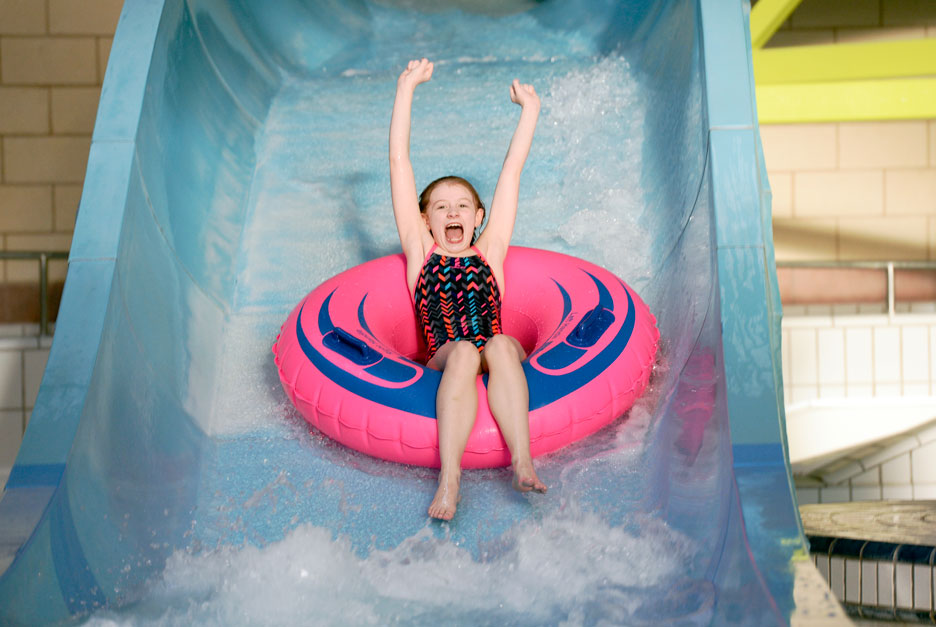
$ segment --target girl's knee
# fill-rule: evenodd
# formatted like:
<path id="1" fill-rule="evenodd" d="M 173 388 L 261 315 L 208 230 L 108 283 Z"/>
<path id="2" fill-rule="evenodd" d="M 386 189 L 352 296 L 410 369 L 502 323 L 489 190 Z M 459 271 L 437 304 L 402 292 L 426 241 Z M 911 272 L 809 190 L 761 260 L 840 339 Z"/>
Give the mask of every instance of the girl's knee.
<path id="1" fill-rule="evenodd" d="M 453 366 L 476 370 L 480 365 L 480 356 L 478 351 L 473 343 L 466 341 L 456 341 L 449 354 L 446 361 L 446 366 Z"/>
<path id="2" fill-rule="evenodd" d="M 485 345 L 484 356 L 487 361 L 496 360 L 502 360 L 523 361 L 522 350 L 516 340 L 510 336 L 502 334 L 498 334 L 489 339 Z"/>

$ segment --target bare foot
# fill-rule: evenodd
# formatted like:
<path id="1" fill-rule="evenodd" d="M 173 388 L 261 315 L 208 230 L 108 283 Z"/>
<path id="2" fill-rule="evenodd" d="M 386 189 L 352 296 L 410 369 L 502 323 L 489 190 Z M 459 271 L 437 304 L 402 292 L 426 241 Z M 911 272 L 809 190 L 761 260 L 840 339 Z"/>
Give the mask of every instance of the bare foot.
<path id="1" fill-rule="evenodd" d="M 447 521 L 453 519 L 460 498 L 458 478 L 444 480 L 440 477 L 437 491 L 428 509 L 428 513 L 430 517 Z"/>
<path id="2" fill-rule="evenodd" d="M 534 491 L 538 493 L 547 493 L 547 487 L 537 476 L 531 460 L 513 463 L 514 476 L 512 484 L 514 489 L 519 492 L 527 492 Z"/>

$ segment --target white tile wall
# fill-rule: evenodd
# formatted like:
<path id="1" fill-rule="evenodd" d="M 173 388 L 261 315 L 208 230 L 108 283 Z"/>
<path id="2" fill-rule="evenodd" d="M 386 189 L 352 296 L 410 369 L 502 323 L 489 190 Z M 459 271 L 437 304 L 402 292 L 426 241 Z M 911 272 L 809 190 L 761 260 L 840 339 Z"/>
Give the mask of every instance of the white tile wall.
<path id="1" fill-rule="evenodd" d="M 34 402 L 38 394 L 40 384 L 47 362 L 49 354 L 49 348 L 39 348 L 31 350 L 24 351 L 23 359 L 24 406 L 31 410 Z"/>
<path id="2" fill-rule="evenodd" d="M 873 367 L 872 334 L 870 328 L 857 327 L 844 329 L 846 341 L 845 348 L 845 354 L 847 381 L 850 386 L 871 386 L 873 379 Z"/>
<path id="3" fill-rule="evenodd" d="M 0 325 L 0 492 L 5 484 L 19 448 L 25 426 L 35 401 L 48 357 L 51 338 L 38 338 L 38 325 L 25 324 Z"/>
<path id="4" fill-rule="evenodd" d="M 925 483 L 936 483 L 936 441 L 932 441 L 921 446 L 917 449 L 910 452 L 912 478 Z"/>
<path id="5" fill-rule="evenodd" d="M 929 334 L 929 357 L 930 373 L 936 373 L 936 330 L 935 330 Z M 936 386 L 931 386 L 931 391 L 936 394 Z"/>
<path id="6" fill-rule="evenodd" d="M 851 479 L 853 486 L 878 486 L 881 482 L 880 469 L 876 467 L 866 471 L 856 476 Z"/>
<path id="7" fill-rule="evenodd" d="M 917 383 L 904 381 L 902 395 L 905 396 L 930 396 L 931 384 L 928 382 Z"/>
<path id="8" fill-rule="evenodd" d="M 792 387 L 791 402 L 795 404 L 808 402 L 819 398 L 819 391 L 817 385 L 812 384 L 810 385 L 793 385 Z"/>
<path id="9" fill-rule="evenodd" d="M 14 410 L 0 410 L 0 467 L 7 467 L 11 466 L 19 447 L 22 438 L 24 414 L 22 409 L 16 409 Z"/>
<path id="10" fill-rule="evenodd" d="M 876 388 L 890 384 L 896 384 L 897 388 L 896 395 L 900 395 L 901 367 L 901 354 L 900 331 L 899 327 L 886 326 L 873 328 L 874 372 Z M 894 394 L 892 387 L 883 392 L 878 391 L 876 395 Z"/>
<path id="11" fill-rule="evenodd" d="M 892 318 L 881 314 L 881 307 L 840 306 L 820 307 L 803 306 L 785 309 L 782 332 L 786 403 L 796 403 L 819 399 L 830 401 L 843 398 L 929 396 L 936 394 L 936 303 L 921 303 L 905 307 L 906 312 Z M 827 474 L 815 472 L 796 489 L 800 503 L 890 499 L 936 499 L 936 429 L 935 425 Z"/>
<path id="12" fill-rule="evenodd" d="M 826 503 L 831 502 L 847 502 L 852 500 L 850 486 L 847 485 L 843 486 L 834 486 L 820 489 L 820 502 Z"/>
<path id="13" fill-rule="evenodd" d="M 833 385 L 839 385 L 844 386 L 845 380 L 845 333 L 843 328 L 821 328 L 817 330 L 818 356 L 818 382 L 822 388 Z"/>
<path id="14" fill-rule="evenodd" d="M 909 485 L 897 485 L 893 486 L 885 485 L 881 487 L 883 500 L 913 500 L 913 486 Z"/>
<path id="15" fill-rule="evenodd" d="M 843 399 L 847 398 L 847 390 L 845 385 L 839 384 L 820 384 L 819 391 L 819 397 L 825 399 Z"/>
<path id="16" fill-rule="evenodd" d="M 900 315 L 891 320 L 885 315 L 854 314 L 851 308 L 833 307 L 828 315 L 785 316 L 783 323 L 783 346 L 785 397 L 786 403 L 797 403 L 819 398 L 826 399 L 877 396 L 928 396 L 936 393 L 936 315 L 911 313 Z M 808 309 L 800 306 L 803 313 Z"/>
<path id="17" fill-rule="evenodd" d="M 913 500 L 936 500 L 936 483 L 932 484 L 924 484 L 914 483 L 912 487 L 913 489 Z"/>
<path id="18" fill-rule="evenodd" d="M 804 488 L 796 487 L 797 500 L 800 505 L 811 504 L 816 504 L 820 502 L 819 497 L 819 488 Z"/>
<path id="19" fill-rule="evenodd" d="M 898 397 L 902 395 L 902 385 L 898 382 L 879 382 L 875 384 L 875 396 L 884 397 Z"/>
<path id="20" fill-rule="evenodd" d="M 22 354 L 19 350 L 2 350 L 0 354 L 0 409 L 18 409 L 23 407 L 23 387 Z"/>
<path id="21" fill-rule="evenodd" d="M 906 325 L 901 327 L 901 340 L 902 380 L 905 386 L 914 383 L 928 384 L 930 380 L 929 355 L 929 327 Z"/>
<path id="22" fill-rule="evenodd" d="M 818 360 L 817 335 L 815 328 L 795 328 L 790 330 L 789 335 L 791 350 L 791 382 L 794 386 L 806 384 L 818 386 Z"/>
<path id="23" fill-rule="evenodd" d="M 868 398 L 873 397 L 874 393 L 873 387 L 870 383 L 866 384 L 856 383 L 849 383 L 846 388 L 848 398 Z"/>

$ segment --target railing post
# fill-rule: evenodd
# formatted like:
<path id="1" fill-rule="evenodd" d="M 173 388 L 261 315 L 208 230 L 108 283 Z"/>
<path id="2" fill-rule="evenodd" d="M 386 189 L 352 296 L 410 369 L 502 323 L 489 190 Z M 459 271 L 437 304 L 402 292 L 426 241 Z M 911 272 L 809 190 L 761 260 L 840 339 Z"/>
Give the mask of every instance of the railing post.
<path id="1" fill-rule="evenodd" d="M 39 255 L 40 265 L 40 336 L 48 336 L 48 257 L 47 253 L 43 252 Z"/>
<path id="2" fill-rule="evenodd" d="M 887 262 L 887 287 L 888 309 L 888 313 L 889 321 L 892 323 L 895 315 L 895 297 L 894 262 Z"/>
<path id="3" fill-rule="evenodd" d="M 897 574 L 899 559 L 898 560 L 901 545 L 897 545 L 893 553 L 891 578 L 892 592 L 892 617 L 895 622 L 898 618 L 897 587 Z"/>
<path id="4" fill-rule="evenodd" d="M 68 253 L 61 251 L 6 251 L 0 250 L 0 260 L 34 260 L 39 262 L 40 335 L 44 336 L 49 335 L 49 292 L 48 288 L 49 276 L 49 261 L 53 259 L 68 259 Z"/>

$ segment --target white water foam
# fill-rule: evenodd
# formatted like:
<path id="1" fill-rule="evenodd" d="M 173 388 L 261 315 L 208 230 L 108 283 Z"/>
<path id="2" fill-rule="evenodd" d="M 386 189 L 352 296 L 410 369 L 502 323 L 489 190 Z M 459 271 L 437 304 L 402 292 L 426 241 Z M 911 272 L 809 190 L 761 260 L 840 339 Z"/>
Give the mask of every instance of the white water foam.
<path id="1" fill-rule="evenodd" d="M 561 171 L 565 173 L 559 203 L 568 214 L 558 222 L 558 232 L 561 238 L 580 255 L 608 269 L 631 282 L 648 273 L 650 265 L 649 238 L 639 222 L 644 206 L 640 182 L 644 116 L 644 107 L 638 86 L 631 76 L 630 66 L 625 57 L 610 56 L 591 65 L 556 78 L 549 88 L 549 120 L 558 132 L 558 142 L 563 148 Z"/>
<path id="2" fill-rule="evenodd" d="M 438 537 L 427 527 L 392 550 L 374 550 L 366 557 L 358 557 L 344 538 L 333 539 L 330 530 L 309 525 L 298 526 L 281 541 L 265 547 L 224 547 L 198 556 L 179 551 L 169 559 L 165 571 L 129 617 L 125 612 L 99 612 L 88 625 L 265 625 L 310 624 L 333 625 L 431 624 L 650 624 L 654 621 L 705 619 L 713 598 L 705 583 L 687 581 L 681 574 L 697 553 L 690 540 L 652 517 L 636 516 L 623 526 L 613 526 L 571 504 L 538 522 L 511 528 L 480 561 L 447 539 Z M 679 605 L 675 617 L 670 606 Z"/>

